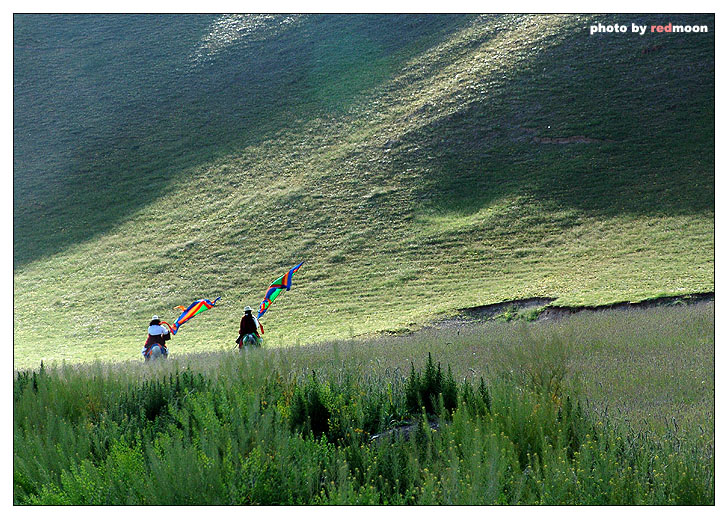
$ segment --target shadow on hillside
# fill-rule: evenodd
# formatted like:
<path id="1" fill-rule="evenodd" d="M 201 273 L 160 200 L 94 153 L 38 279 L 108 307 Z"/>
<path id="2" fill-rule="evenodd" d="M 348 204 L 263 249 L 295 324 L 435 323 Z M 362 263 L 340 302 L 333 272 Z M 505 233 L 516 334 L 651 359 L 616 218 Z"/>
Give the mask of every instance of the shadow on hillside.
<path id="1" fill-rule="evenodd" d="M 128 216 L 161 196 L 173 197 L 180 174 L 311 119 L 344 110 L 359 94 L 387 81 L 397 69 L 390 57 L 406 58 L 436 44 L 468 20 L 466 16 L 312 16 L 305 23 L 272 39 L 224 49 L 210 63 L 190 69 L 180 67 L 182 58 L 164 65 L 159 73 L 148 65 L 199 41 L 208 23 L 186 27 L 196 17 L 125 17 L 156 26 L 171 20 L 165 31 L 180 35 L 183 44 L 158 48 L 133 41 L 137 35 L 118 41 L 104 33 L 91 40 L 78 63 L 67 57 L 60 72 L 73 80 L 65 83 L 40 82 L 39 53 L 32 32 L 16 30 L 14 258 L 17 267 L 107 232 Z M 709 23 L 711 34 L 651 35 L 649 41 L 632 35 L 589 37 L 586 30 L 573 32 L 563 44 L 535 55 L 531 64 L 504 78 L 487 78 L 487 99 L 408 134 L 391 149 L 392 171 L 427 170 L 429 175 L 415 188 L 427 208 L 470 215 L 501 198 L 515 194 L 593 215 L 703 213 L 714 209 L 714 16 L 676 15 L 672 22 Z M 581 135 L 601 142 L 550 144 L 533 140 L 567 138 Z M 49 45 L 46 58 L 55 61 L 63 50 Z M 47 89 L 50 101 L 38 103 L 37 90 Z M 81 114 L 71 125 L 63 119 L 75 109 Z M 627 16 L 622 23 L 650 23 L 637 16 Z M 110 54 L 102 56 L 94 50 L 98 44 Z M 108 86 L 110 80 L 119 80 L 116 90 Z M 17 70 L 27 60 L 25 76 Z M 125 73 L 134 74 L 129 80 L 117 79 Z M 107 67 L 108 57 L 121 61 Z"/>
<path id="2" fill-rule="evenodd" d="M 487 99 L 404 136 L 392 153 L 393 171 L 421 168 L 429 172 L 420 189 L 419 199 L 430 200 L 425 207 L 440 213 L 471 214 L 508 195 L 521 195 L 553 207 L 576 209 L 584 214 L 608 217 L 623 214 L 660 214 L 671 215 L 705 213 L 714 211 L 714 44 L 713 35 L 656 35 L 648 42 L 637 37 L 589 37 L 586 30 L 572 33 L 563 44 L 539 54 L 530 66 L 507 78 L 482 78 L 489 91 Z M 714 16 L 691 17 L 687 15 L 676 17 L 674 23 L 707 23 L 714 28 Z"/>
<path id="3" fill-rule="evenodd" d="M 273 38 L 227 47 L 208 63 L 189 68 L 184 56 L 164 54 L 189 51 L 204 33 L 213 17 L 40 17 L 15 19 L 15 37 L 14 260 L 17 267 L 107 232 L 129 215 L 162 196 L 172 196 L 180 175 L 235 150 L 261 141 L 290 126 L 300 127 L 307 120 L 344 109 L 361 93 L 392 77 L 393 63 L 434 44 L 468 20 L 468 16 L 435 15 L 407 16 L 375 15 L 311 16 L 294 30 L 284 31 Z M 354 67 L 368 72 L 351 76 L 347 72 Z M 179 38 L 182 43 L 170 43 L 164 36 Z"/>

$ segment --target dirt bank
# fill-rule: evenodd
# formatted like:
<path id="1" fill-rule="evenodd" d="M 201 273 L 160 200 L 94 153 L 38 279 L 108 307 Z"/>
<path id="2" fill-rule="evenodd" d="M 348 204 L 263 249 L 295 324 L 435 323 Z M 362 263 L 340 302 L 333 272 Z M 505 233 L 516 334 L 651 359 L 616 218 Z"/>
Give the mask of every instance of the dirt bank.
<path id="1" fill-rule="evenodd" d="M 539 314 L 538 320 L 550 320 L 557 319 L 577 313 L 586 311 L 595 312 L 610 310 L 631 310 L 683 304 L 690 304 L 703 303 L 714 301 L 714 292 L 705 292 L 679 296 L 674 296 L 662 297 L 636 302 L 620 302 L 607 305 L 574 307 L 558 306 L 546 306 L 543 311 Z"/>
<path id="2" fill-rule="evenodd" d="M 459 314 L 453 317 L 434 322 L 427 328 L 449 328 L 493 320 L 520 320 L 543 321 L 556 320 L 583 312 L 597 312 L 611 310 L 631 310 L 676 305 L 705 303 L 714 301 L 714 292 L 705 292 L 678 296 L 659 297 L 638 302 L 619 302 L 605 305 L 569 307 L 552 304 L 557 298 L 540 297 L 512 300 L 486 305 L 459 309 Z"/>

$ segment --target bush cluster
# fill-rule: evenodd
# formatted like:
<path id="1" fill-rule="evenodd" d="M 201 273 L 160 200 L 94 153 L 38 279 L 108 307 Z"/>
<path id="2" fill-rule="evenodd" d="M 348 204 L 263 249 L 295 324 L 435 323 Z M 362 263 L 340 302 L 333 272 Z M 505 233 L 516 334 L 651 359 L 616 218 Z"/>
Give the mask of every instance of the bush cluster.
<path id="1" fill-rule="evenodd" d="M 190 370 L 153 373 L 139 380 L 121 373 L 89 373 L 46 370 L 19 374 L 14 381 L 14 503 L 19 504 L 504 504 L 707 504 L 714 503 L 713 453 L 706 438 L 668 438 L 632 434 L 589 415 L 571 394 L 556 400 L 549 393 L 506 379 L 455 381 L 449 366 L 445 373 L 429 354 L 423 370 L 412 369 L 407 379 L 378 379 L 350 370 L 336 377 L 314 374 L 297 376 L 236 356 L 226 371 L 218 375 Z"/>

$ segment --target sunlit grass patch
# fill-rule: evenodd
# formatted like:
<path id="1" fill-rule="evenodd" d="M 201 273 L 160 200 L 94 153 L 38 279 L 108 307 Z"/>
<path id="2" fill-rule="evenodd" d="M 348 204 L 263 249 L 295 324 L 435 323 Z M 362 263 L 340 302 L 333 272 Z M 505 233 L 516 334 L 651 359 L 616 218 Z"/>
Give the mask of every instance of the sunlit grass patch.
<path id="1" fill-rule="evenodd" d="M 463 308 L 534 296 L 556 298 L 560 305 L 590 305 L 714 290 L 713 91 L 712 36 L 666 41 L 663 51 L 643 55 L 633 39 L 589 38 L 586 29 L 594 16 L 377 17 L 381 24 L 367 24 L 367 17 L 342 18 L 312 17 L 281 28 L 279 37 L 222 46 L 209 62 L 182 77 L 170 73 L 184 52 L 157 67 L 139 88 L 147 109 L 116 102 L 110 114 L 130 127 L 106 126 L 77 153 L 78 165 L 62 153 L 29 153 L 25 135 L 47 135 L 18 112 L 14 268 L 15 367 L 37 366 L 41 359 L 90 361 L 100 354 L 117 361 L 137 358 L 147 321 L 155 313 L 173 321 L 176 307 L 201 297 L 223 296 L 219 308 L 175 337 L 172 349 L 182 353 L 228 349 L 244 305 L 257 306 L 268 283 L 284 270 L 306 259 L 296 287 L 265 317 L 271 346 L 368 336 L 384 331 L 418 328 Z M 159 52 L 192 39 L 191 50 L 218 26 L 177 18 L 147 34 L 150 39 L 164 37 L 164 27 L 191 24 L 182 41 L 165 41 Z M 600 142 L 549 146 L 532 140 L 584 134 Z M 57 105 L 49 79 L 33 68 L 33 81 L 46 81 L 48 95 L 37 106 Z M 49 175 L 46 183 L 30 175 L 27 160 Z M 30 56 L 23 46 L 17 59 L 50 60 L 42 51 Z M 18 37 L 25 43 L 31 30 L 18 20 Z M 110 91 L 125 92 L 131 87 L 117 77 Z M 107 40 L 98 48 L 115 55 L 117 42 Z M 357 47 L 336 46 L 338 38 L 357 42 Z M 69 142 L 73 144 L 74 131 L 59 131 Z M 127 56 L 117 65 L 125 70 L 132 66 Z M 108 18 L 101 26 L 113 25 L 124 18 Z M 386 28 L 406 29 L 407 38 Z M 351 82 L 338 81 L 352 71 Z M 61 38 L 63 31 L 43 36 Z"/>

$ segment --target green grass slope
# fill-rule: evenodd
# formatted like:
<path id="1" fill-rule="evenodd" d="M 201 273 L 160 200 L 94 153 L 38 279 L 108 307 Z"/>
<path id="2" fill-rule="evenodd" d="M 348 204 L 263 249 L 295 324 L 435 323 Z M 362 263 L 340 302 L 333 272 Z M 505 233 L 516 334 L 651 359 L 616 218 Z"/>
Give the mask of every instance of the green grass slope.
<path id="1" fill-rule="evenodd" d="M 155 313 L 172 322 L 176 306 L 200 297 L 223 297 L 220 306 L 187 324 L 170 345 L 176 353 L 232 348 L 243 305 L 257 306 L 269 282 L 304 259 L 291 292 L 284 294 L 263 318 L 270 347 L 413 328 L 457 309 L 520 297 L 551 296 L 564 305 L 597 304 L 714 289 L 714 17 L 673 15 L 668 22 L 709 24 L 709 34 L 588 35 L 590 23 L 664 23 L 658 16 L 503 16 L 101 17 L 15 16 L 14 302 L 16 367 L 37 365 L 40 360 L 137 359 L 149 317 Z M 571 137 L 577 142 L 561 144 L 548 141 Z"/>

